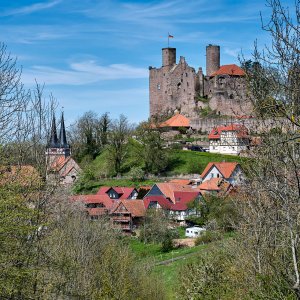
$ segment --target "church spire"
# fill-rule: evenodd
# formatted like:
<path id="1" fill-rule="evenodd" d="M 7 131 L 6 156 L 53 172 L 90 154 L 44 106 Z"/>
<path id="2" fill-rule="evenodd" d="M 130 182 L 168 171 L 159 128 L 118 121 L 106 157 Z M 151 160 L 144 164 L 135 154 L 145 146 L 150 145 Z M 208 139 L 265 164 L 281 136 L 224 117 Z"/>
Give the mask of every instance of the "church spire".
<path id="1" fill-rule="evenodd" d="M 61 120 L 61 124 L 59 138 L 59 142 L 60 148 L 69 148 L 69 145 L 68 145 L 66 136 L 64 120 L 64 115 L 62 111 Z"/>
<path id="2" fill-rule="evenodd" d="M 59 146 L 58 141 L 56 128 L 56 124 L 55 115 L 53 114 L 52 124 L 51 129 L 51 134 L 49 143 L 49 147 L 52 148 L 58 148 Z"/>

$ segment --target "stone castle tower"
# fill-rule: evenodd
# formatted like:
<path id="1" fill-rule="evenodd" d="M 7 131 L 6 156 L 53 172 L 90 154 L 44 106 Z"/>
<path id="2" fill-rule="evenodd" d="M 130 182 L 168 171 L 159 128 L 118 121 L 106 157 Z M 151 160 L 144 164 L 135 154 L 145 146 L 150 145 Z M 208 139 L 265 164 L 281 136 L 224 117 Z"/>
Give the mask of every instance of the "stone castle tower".
<path id="1" fill-rule="evenodd" d="M 71 155 L 71 151 L 70 146 L 67 142 L 65 127 L 64 120 L 64 116 L 62 112 L 61 119 L 59 137 L 57 136 L 56 123 L 55 115 L 53 114 L 51 129 L 51 133 L 49 142 L 47 146 L 46 153 L 46 158 L 47 166 L 51 166 L 53 162 L 57 160 L 58 157 L 62 157 L 66 158 L 70 156 Z"/>
<path id="2" fill-rule="evenodd" d="M 149 67 L 149 85 L 150 107 L 150 116 L 159 115 L 165 113 L 171 114 L 177 111 L 190 118 L 200 118 L 204 116 L 204 112 L 208 112 L 220 115 L 237 116 L 246 115 L 252 112 L 250 101 L 246 100 L 245 73 L 241 68 L 234 64 L 220 66 L 220 46 L 216 45 L 208 45 L 206 48 L 206 75 L 203 74 L 202 67 L 197 71 L 188 65 L 184 57 L 181 56 L 178 63 L 176 63 L 176 48 L 162 48 L 162 66 L 159 68 Z"/>

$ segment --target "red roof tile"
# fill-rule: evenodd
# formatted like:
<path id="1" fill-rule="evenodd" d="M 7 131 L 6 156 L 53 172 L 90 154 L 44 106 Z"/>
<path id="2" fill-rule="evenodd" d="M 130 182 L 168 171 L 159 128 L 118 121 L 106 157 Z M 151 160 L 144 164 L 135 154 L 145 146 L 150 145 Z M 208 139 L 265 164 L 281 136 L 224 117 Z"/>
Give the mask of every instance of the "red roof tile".
<path id="1" fill-rule="evenodd" d="M 102 195 L 107 194 L 107 192 L 111 189 L 112 189 L 118 193 L 120 198 L 118 199 L 128 199 L 128 198 L 135 189 L 134 187 L 110 187 L 104 186 L 100 188 L 97 193 L 98 195 Z"/>
<path id="2" fill-rule="evenodd" d="M 200 191 L 199 190 L 195 191 L 195 190 L 192 192 L 177 192 L 173 193 L 175 194 L 176 203 L 171 206 L 171 210 L 178 210 L 183 211 L 188 209 L 188 203 L 192 202 L 194 200 L 200 195 Z"/>
<path id="3" fill-rule="evenodd" d="M 113 213 L 115 212 L 119 205 L 123 204 L 128 211 L 129 212 L 131 213 L 132 217 L 141 217 L 145 216 L 145 208 L 143 200 L 121 200 L 117 202 L 117 203 L 110 212 Z"/>
<path id="4" fill-rule="evenodd" d="M 208 137 L 210 139 L 220 139 L 221 133 L 225 131 L 236 131 L 237 133 L 237 137 L 240 138 L 247 138 L 248 136 L 248 130 L 244 125 L 236 124 L 230 124 L 232 125 L 223 126 L 219 126 L 215 128 L 213 128 Z"/>
<path id="5" fill-rule="evenodd" d="M 170 209 L 172 203 L 163 196 L 148 196 L 143 199 L 145 208 L 148 209 L 151 202 L 157 202 L 162 208 L 163 209 Z"/>
<path id="6" fill-rule="evenodd" d="M 106 194 L 111 187 L 107 186 L 103 186 L 101 187 L 100 187 L 99 191 L 98 189 L 97 195 L 102 195 Z"/>
<path id="7" fill-rule="evenodd" d="M 68 157 L 63 156 L 65 155 L 61 155 L 59 156 L 54 160 L 50 166 L 50 170 L 55 171 L 60 171 L 63 167 L 71 158 L 70 156 Z"/>
<path id="8" fill-rule="evenodd" d="M 222 75 L 242 76 L 246 75 L 245 74 L 244 70 L 238 66 L 234 64 L 230 64 L 228 65 L 224 65 L 219 68 L 219 70 L 218 70 L 212 74 L 211 75 L 211 76 Z"/>
<path id="9" fill-rule="evenodd" d="M 200 178 L 204 178 L 214 166 L 216 167 L 223 176 L 225 179 L 229 179 L 236 168 L 239 164 L 236 162 L 210 162 L 206 167 L 202 173 Z"/>
<path id="10" fill-rule="evenodd" d="M 157 183 L 156 185 L 164 195 L 167 199 L 168 197 L 174 204 L 176 201 L 174 192 L 192 192 L 196 191 L 189 186 L 181 185 L 175 183 L 171 183 L 167 182 L 168 183 Z"/>
<path id="11" fill-rule="evenodd" d="M 181 185 L 189 185 L 191 182 L 191 180 L 187 179 L 173 179 L 168 182 L 170 183 L 175 183 Z"/>
<path id="12" fill-rule="evenodd" d="M 72 196 L 71 199 L 73 201 L 78 201 L 87 204 L 92 203 L 99 204 L 101 203 L 106 207 L 104 208 L 111 209 L 114 203 L 112 199 L 111 199 L 106 195 L 75 195 L 77 196 Z"/>
<path id="13" fill-rule="evenodd" d="M 175 115 L 166 121 L 160 124 L 159 127 L 190 127 L 190 123 L 189 119 L 184 116 L 180 114 L 177 114 Z"/>

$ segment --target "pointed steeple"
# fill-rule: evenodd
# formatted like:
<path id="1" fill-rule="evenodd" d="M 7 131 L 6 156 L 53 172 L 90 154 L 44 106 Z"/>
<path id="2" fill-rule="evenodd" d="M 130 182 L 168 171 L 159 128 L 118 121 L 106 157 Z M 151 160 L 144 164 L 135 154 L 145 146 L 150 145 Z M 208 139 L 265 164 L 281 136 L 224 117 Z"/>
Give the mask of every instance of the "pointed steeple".
<path id="1" fill-rule="evenodd" d="M 59 136 L 59 142 L 60 148 L 69 148 L 70 146 L 68 145 L 66 136 L 64 120 L 64 115 L 62 111 L 61 120 L 61 124 Z"/>
<path id="2" fill-rule="evenodd" d="M 58 148 L 59 146 L 57 135 L 56 124 L 55 115 L 53 114 L 52 124 L 51 129 L 51 134 L 49 143 L 49 147 L 52 148 Z"/>

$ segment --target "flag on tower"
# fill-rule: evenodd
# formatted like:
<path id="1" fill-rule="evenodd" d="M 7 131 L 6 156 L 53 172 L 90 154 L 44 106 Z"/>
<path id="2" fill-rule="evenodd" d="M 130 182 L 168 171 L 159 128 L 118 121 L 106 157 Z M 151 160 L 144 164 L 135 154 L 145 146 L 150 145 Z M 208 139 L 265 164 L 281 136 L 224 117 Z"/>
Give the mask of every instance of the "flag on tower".
<path id="1" fill-rule="evenodd" d="M 168 37 L 170 38 L 174 38 L 174 36 L 169 34 Z"/>

